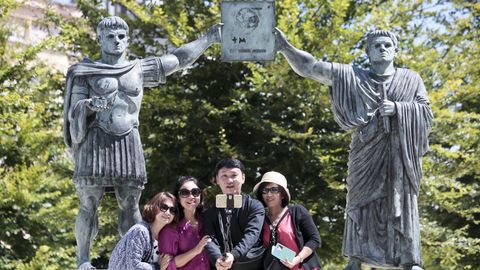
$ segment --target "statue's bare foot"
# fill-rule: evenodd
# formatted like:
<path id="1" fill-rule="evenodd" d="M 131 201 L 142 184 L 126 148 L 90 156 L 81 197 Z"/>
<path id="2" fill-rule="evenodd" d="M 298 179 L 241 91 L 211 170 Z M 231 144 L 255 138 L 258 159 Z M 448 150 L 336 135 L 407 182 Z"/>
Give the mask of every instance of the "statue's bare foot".
<path id="1" fill-rule="evenodd" d="M 342 270 L 361 270 L 361 262 L 359 260 L 355 259 L 351 259 L 353 258 L 349 259 L 348 265 Z"/>
<path id="2" fill-rule="evenodd" d="M 93 266 L 92 266 L 90 262 L 86 262 L 82 264 L 76 269 L 81 270 L 88 270 L 97 269 Z"/>

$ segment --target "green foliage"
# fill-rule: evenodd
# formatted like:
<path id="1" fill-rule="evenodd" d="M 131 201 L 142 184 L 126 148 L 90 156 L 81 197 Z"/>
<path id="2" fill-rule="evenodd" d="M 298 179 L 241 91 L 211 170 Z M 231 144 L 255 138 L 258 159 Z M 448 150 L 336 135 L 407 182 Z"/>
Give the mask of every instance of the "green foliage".
<path id="1" fill-rule="evenodd" d="M 243 160 L 248 170 L 244 190 L 249 192 L 264 171 L 278 170 L 287 176 L 294 201 L 306 205 L 319 228 L 323 243 L 319 253 L 327 269 L 340 269 L 345 262 L 341 255 L 348 147 L 351 134 L 341 131 L 333 120 L 327 87 L 296 75 L 281 55 L 269 63 L 221 63 L 218 58 L 220 46 L 215 45 L 190 68 L 169 76 L 166 85 L 146 90 L 142 106 L 140 131 L 147 161 L 149 181 L 143 196 L 143 201 L 162 190 L 170 190 L 179 175 L 194 175 L 206 185 L 207 199 L 210 203 L 217 189 L 210 184 L 212 167 L 223 156 L 235 156 Z M 471 1 L 402 1 L 384 0 L 358 1 L 352 0 L 306 1 L 276 0 L 277 25 L 295 46 L 311 53 L 319 59 L 367 66 L 368 62 L 364 54 L 365 34 L 376 27 L 394 30 L 399 36 L 399 51 L 396 64 L 419 72 L 429 92 L 435 120 L 430 139 L 431 152 L 424 158 L 424 179 L 420 196 L 423 254 L 426 269 L 479 269 L 478 256 L 480 251 L 479 156 L 480 121 L 479 22 L 480 5 Z M 8 29 L 3 25 L 8 11 L 18 5 L 15 1 L 4 1 L 0 6 L 2 25 L 0 29 L 0 77 L 2 97 L 0 101 L 0 209 L 2 217 L 0 222 L 0 269 L 56 269 L 74 266 L 74 246 L 73 225 L 78 203 L 71 181 L 72 167 L 61 139 L 62 100 L 64 76 L 40 64 L 30 65 L 36 54 L 45 47 L 63 50 L 78 59 L 86 57 L 98 60 L 99 50 L 95 40 L 96 25 L 107 12 L 101 8 L 101 1 L 79 0 L 77 4 L 84 17 L 67 20 L 48 9 L 43 25 L 48 29 L 58 28 L 60 33 L 38 45 L 12 50 L 7 42 Z M 168 54 L 172 49 L 196 38 L 209 27 L 220 20 L 219 1 L 187 0 L 163 1 L 157 5 L 143 5 L 131 0 L 114 1 L 129 9 L 131 16 L 125 18 L 130 26 L 131 40 L 130 57 Z M 105 266 L 110 252 L 118 239 L 116 228 L 116 202 L 112 196 L 105 196 L 100 209 L 100 232 L 91 251 L 96 266 Z M 169 39 L 170 46 L 159 41 Z"/>
<path id="2" fill-rule="evenodd" d="M 74 255 L 74 243 L 72 229 L 74 213 L 77 206 L 73 202 L 74 191 L 65 170 L 69 165 L 65 160 L 65 154 L 61 138 L 59 122 L 61 114 L 61 92 L 63 75 L 42 64 L 35 60 L 38 52 L 46 48 L 52 48 L 56 41 L 53 37 L 33 46 L 12 46 L 7 40 L 10 31 L 5 25 L 7 18 L 6 13 L 19 5 L 16 1 L 10 2 L 1 3 L 2 17 L 0 23 L 0 30 L 3 37 L 0 41 L 1 61 L 0 76 L 1 88 L 0 111 L 0 209 L 1 216 L 0 223 L 0 269 L 58 269 L 72 266 Z"/>
<path id="3" fill-rule="evenodd" d="M 479 25 L 480 5 L 461 1 L 454 1 L 435 13 L 432 19 L 444 27 L 443 31 L 427 30 L 430 38 L 424 41 L 422 45 L 431 49 L 425 52 L 422 57 L 429 62 L 419 67 L 428 79 L 428 84 L 433 91 L 430 96 L 436 119 L 431 137 L 432 152 L 425 160 L 425 178 L 422 193 L 425 199 L 421 201 L 424 215 L 429 221 L 425 221 L 422 232 L 425 236 L 424 247 L 432 252 L 426 252 L 430 265 L 441 264 L 447 269 L 475 269 L 479 268 L 478 257 L 480 250 L 480 205 L 478 204 L 480 171 L 479 142 L 480 118 L 478 89 L 480 89 L 479 36 L 478 29 Z"/>

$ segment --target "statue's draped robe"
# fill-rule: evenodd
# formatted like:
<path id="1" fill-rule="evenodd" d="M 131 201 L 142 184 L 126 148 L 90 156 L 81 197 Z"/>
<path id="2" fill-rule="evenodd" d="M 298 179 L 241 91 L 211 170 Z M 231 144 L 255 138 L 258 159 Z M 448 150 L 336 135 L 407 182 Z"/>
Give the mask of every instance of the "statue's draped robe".
<path id="1" fill-rule="evenodd" d="M 342 64 L 333 63 L 332 70 L 333 74 L 332 78 L 331 97 L 336 122 L 345 130 L 354 130 L 350 147 L 348 167 L 346 220 L 343 243 L 343 255 L 351 257 L 355 257 L 365 262 L 380 266 L 396 266 L 408 264 L 421 264 L 419 222 L 417 200 L 422 173 L 421 157 L 428 151 L 428 136 L 433 117 L 424 85 L 418 74 L 410 70 L 398 68 L 393 76 L 379 76 L 362 69 Z M 378 89 L 379 82 L 388 82 L 387 99 L 395 103 L 396 111 L 395 115 L 388 117 L 390 124 L 390 133 L 385 133 L 383 118 L 379 113 L 378 109 L 382 96 Z"/>
<path id="2" fill-rule="evenodd" d="M 87 106 L 88 98 L 97 94 L 85 83 L 86 79 L 93 76 L 109 78 L 117 78 L 137 72 L 141 73 L 141 77 L 138 81 L 138 85 L 134 85 L 141 98 L 143 87 L 153 87 L 166 82 L 166 78 L 160 57 L 150 57 L 149 58 L 136 60 L 119 65 L 109 65 L 86 59 L 70 67 L 67 74 L 64 103 L 64 138 L 66 145 L 74 151 L 75 169 L 73 179 L 76 186 L 101 186 L 105 187 L 118 186 L 128 186 L 142 189 L 147 180 L 143 150 L 137 126 L 133 125 L 125 134 L 114 134 L 95 125 L 95 117 L 90 115 Z M 75 84 L 80 82 L 85 91 L 86 98 L 78 100 L 75 104 L 71 104 L 72 92 Z M 140 104 L 132 108 L 139 110 Z"/>

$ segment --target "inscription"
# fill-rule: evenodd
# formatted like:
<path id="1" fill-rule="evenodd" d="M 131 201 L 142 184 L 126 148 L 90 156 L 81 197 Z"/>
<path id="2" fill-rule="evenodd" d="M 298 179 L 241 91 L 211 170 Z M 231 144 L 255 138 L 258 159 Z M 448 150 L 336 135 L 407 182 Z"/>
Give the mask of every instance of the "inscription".
<path id="1" fill-rule="evenodd" d="M 274 0 L 258 0 L 256 1 L 223 1 L 221 5 L 222 21 L 224 24 L 222 30 L 222 52 L 221 59 L 224 61 L 260 61 L 273 60 L 275 57 L 275 39 L 273 32 L 275 24 L 274 7 Z"/>

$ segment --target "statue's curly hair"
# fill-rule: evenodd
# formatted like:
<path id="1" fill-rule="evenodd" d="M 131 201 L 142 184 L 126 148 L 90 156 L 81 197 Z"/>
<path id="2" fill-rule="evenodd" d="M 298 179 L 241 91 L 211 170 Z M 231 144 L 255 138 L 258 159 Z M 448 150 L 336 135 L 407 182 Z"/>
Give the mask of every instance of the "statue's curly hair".
<path id="1" fill-rule="evenodd" d="M 97 26 L 96 32 L 98 37 L 106 29 L 125 29 L 128 35 L 129 30 L 129 26 L 128 25 L 121 17 L 115 16 L 111 16 L 105 18 L 101 20 Z"/>
<path id="2" fill-rule="evenodd" d="M 365 50 L 368 52 L 368 48 L 374 38 L 379 37 L 387 37 L 391 39 L 396 51 L 398 48 L 398 40 L 395 34 L 392 32 L 385 30 L 375 30 L 367 34 L 367 46 Z"/>

